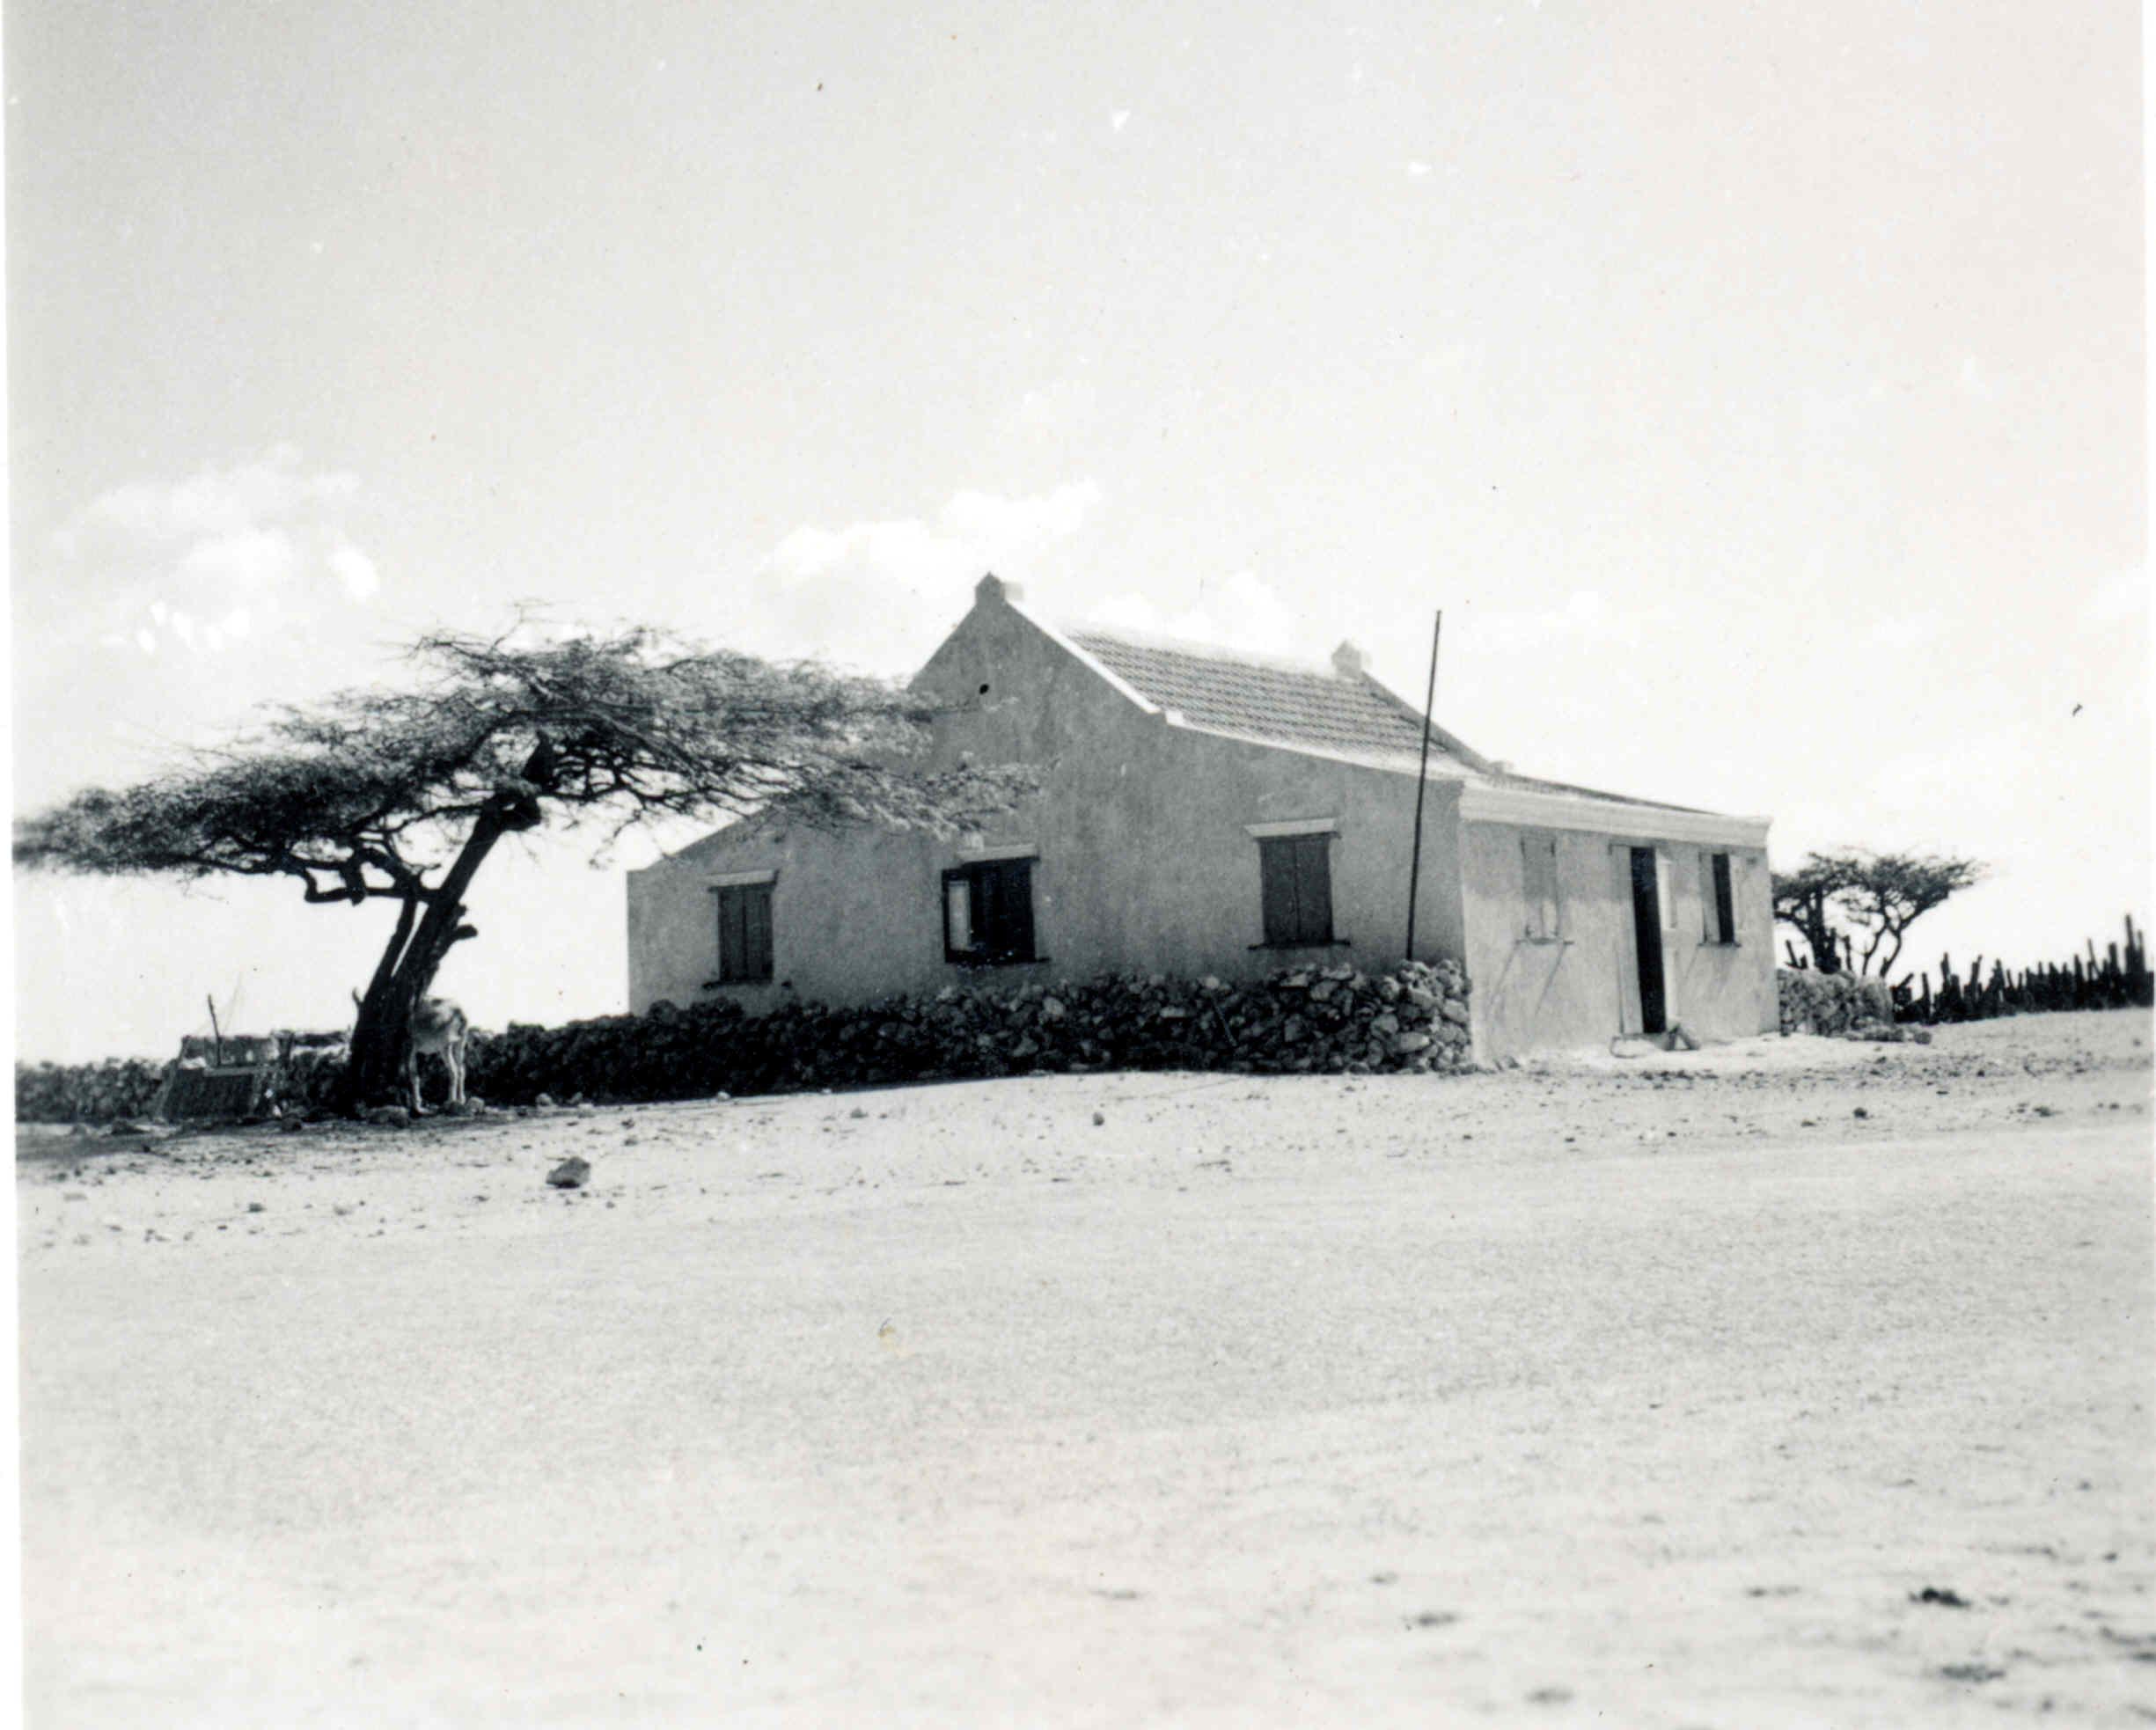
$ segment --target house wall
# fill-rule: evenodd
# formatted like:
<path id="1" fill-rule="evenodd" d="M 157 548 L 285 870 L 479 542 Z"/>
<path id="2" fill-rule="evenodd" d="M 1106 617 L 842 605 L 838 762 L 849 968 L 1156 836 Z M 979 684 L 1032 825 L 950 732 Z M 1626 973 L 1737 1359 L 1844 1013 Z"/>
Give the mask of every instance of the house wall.
<path id="1" fill-rule="evenodd" d="M 628 873 L 627 913 L 631 1012 L 642 1015 L 660 1000 L 685 1006 L 724 994 L 759 1014 L 788 999 L 835 1002 L 866 1001 L 846 987 L 849 979 L 910 977 L 920 955 L 942 956 L 939 852 L 928 837 L 865 827 L 843 839 L 804 827 L 755 822 L 724 830 L 647 869 Z M 772 886 L 773 981 L 717 986 L 718 927 L 713 879 L 722 874 L 767 869 L 776 872 Z M 926 883 L 922 895 L 893 893 L 894 885 Z"/>
<path id="2" fill-rule="evenodd" d="M 1037 844 L 1033 883 L 1038 962 L 975 970 L 943 960 L 940 873 L 972 855 L 957 845 L 869 828 L 837 832 L 743 825 L 629 876 L 630 1008 L 640 1014 L 662 998 L 686 1004 L 724 993 L 759 1010 L 788 995 L 830 1003 L 858 1002 L 983 976 L 1001 985 L 1126 971 L 1249 979 L 1295 961 L 1349 962 L 1369 971 L 1397 961 L 1404 943 L 1415 784 L 1411 777 L 1197 733 L 1136 701 L 991 592 L 917 677 L 914 688 L 950 706 L 935 727 L 934 764 L 1030 762 L 1043 768 L 1043 791 L 986 835 L 986 844 Z M 1324 949 L 1262 949 L 1259 848 L 1245 825 L 1324 817 L 1338 821 L 1331 848 L 1334 928 L 1346 942 Z M 1423 958 L 1463 955 L 1456 783 L 1432 781 L 1426 804 L 1416 947 Z M 769 986 L 717 986 L 715 876 L 772 869 L 774 981 Z"/>
<path id="3" fill-rule="evenodd" d="M 1472 820 L 1463 825 L 1463 865 L 1476 1052 L 1485 1060 L 1534 1051 L 1584 1047 L 1641 1030 L 1629 855 L 1632 846 L 1654 847 L 1667 859 L 1661 879 L 1670 892 L 1661 921 L 1668 1018 L 1704 1040 L 1746 1037 L 1778 1030 L 1770 877 L 1764 848 Z M 1529 937 L 1522 837 L 1532 834 L 1555 838 L 1558 895 L 1558 940 Z M 1716 851 L 1729 852 L 1737 942 L 1708 943 L 1698 856 Z"/>

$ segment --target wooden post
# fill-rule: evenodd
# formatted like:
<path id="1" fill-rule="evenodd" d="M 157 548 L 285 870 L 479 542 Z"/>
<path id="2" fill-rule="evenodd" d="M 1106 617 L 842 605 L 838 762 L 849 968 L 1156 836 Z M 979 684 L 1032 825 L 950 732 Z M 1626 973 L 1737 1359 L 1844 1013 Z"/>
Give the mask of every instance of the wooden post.
<path id="1" fill-rule="evenodd" d="M 1442 614 L 1441 609 L 1436 612 L 1423 722 L 1411 862 L 1410 887 L 1407 910 L 1404 960 L 1414 961 L 1416 919 L 1427 760 L 1430 741 Z"/>
<path id="2" fill-rule="evenodd" d="M 212 1023 L 213 1034 L 214 1064 L 219 1067 L 223 1067 L 222 1038 L 214 1001 L 214 995 L 206 993 L 206 1001 Z"/>

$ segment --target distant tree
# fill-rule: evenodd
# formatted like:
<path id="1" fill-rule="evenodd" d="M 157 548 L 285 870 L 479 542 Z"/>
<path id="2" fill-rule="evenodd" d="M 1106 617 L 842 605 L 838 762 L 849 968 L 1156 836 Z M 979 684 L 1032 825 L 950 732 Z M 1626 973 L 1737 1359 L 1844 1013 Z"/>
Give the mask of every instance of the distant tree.
<path id="1" fill-rule="evenodd" d="M 1777 921 L 1793 927 L 1803 937 L 1810 951 L 1810 964 L 1815 970 L 1827 974 L 1842 971 L 1842 941 L 1830 917 L 1835 898 L 1848 886 L 1849 879 L 1844 856 L 1824 857 L 1812 853 L 1797 872 L 1771 874 L 1772 906 Z"/>
<path id="2" fill-rule="evenodd" d="M 1855 941 L 1864 944 L 1856 971 L 1870 975 L 1876 958 L 1879 977 L 1888 976 L 1901 952 L 1909 928 L 1919 917 L 1984 879 L 1987 868 L 1977 861 L 1942 855 L 1888 853 L 1843 854 L 1849 877 L 1834 898 L 1837 909 L 1854 929 Z"/>
<path id="3" fill-rule="evenodd" d="M 1022 768 L 921 773 L 910 767 L 933 711 L 903 688 L 806 663 L 774 665 L 740 653 L 688 645 L 645 628 L 535 643 L 522 627 L 497 638 L 431 633 L 411 646 L 421 676 L 411 687 L 346 691 L 312 708 L 276 707 L 256 730 L 130 788 L 87 790 L 16 825 L 13 856 L 19 866 L 92 874 L 290 877 L 311 902 L 356 905 L 386 897 L 397 906 L 394 927 L 360 1002 L 341 1104 L 350 1109 L 392 1096 L 409 1045 L 412 1014 L 454 943 L 478 935 L 464 916 L 473 876 L 501 839 L 559 817 L 612 819 L 604 845 L 649 817 L 742 815 L 782 808 L 810 825 L 877 824 L 953 834 L 1010 805 L 1032 782 Z"/>
<path id="4" fill-rule="evenodd" d="M 1804 935 L 1814 967 L 1826 973 L 1847 970 L 1862 974 L 1888 975 L 1898 957 L 1909 929 L 1917 919 L 1984 878 L 1987 869 L 1977 861 L 1956 857 L 1844 849 L 1826 854 L 1812 853 L 1796 872 L 1772 876 L 1774 916 Z"/>

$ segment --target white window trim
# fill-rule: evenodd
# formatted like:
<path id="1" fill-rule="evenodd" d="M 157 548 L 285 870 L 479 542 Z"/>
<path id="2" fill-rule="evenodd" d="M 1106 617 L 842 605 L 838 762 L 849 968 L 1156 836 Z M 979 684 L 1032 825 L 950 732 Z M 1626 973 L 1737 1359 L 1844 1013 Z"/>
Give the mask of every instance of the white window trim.
<path id="1" fill-rule="evenodd" d="M 1328 817 L 1262 822 L 1244 825 L 1246 835 L 1255 839 L 1270 839 L 1315 834 L 1338 833 L 1338 817 Z"/>
<path id="2" fill-rule="evenodd" d="M 775 869 L 757 870 L 722 874 L 706 878 L 706 887 L 714 892 L 725 888 L 774 883 L 777 874 Z"/>
<path id="3" fill-rule="evenodd" d="M 1031 841 L 989 844 L 971 844 L 961 840 L 958 851 L 960 863 L 988 862 L 1038 858 L 1040 850 L 1038 844 Z"/>

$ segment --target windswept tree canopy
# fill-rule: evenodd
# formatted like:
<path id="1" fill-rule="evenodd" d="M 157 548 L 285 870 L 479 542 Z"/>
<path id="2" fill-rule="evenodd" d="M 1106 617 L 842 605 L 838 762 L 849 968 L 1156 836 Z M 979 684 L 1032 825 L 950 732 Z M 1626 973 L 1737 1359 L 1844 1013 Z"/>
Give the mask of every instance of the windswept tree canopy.
<path id="1" fill-rule="evenodd" d="M 1016 771 L 910 773 L 904 760 L 923 743 L 930 710 L 901 688 L 807 663 L 775 665 L 731 651 L 687 648 L 647 629 L 537 644 L 437 632 L 411 650 L 423 677 L 413 688 L 346 691 L 313 707 L 281 707 L 250 734 L 131 788 L 88 790 L 17 825 L 13 857 L 22 866 L 92 873 L 293 876 L 312 901 L 357 902 L 373 895 L 428 895 L 429 877 L 485 813 L 509 829 L 533 827 L 551 807 L 576 818 L 611 818 L 608 838 L 645 817 L 740 815 L 780 806 L 814 824 L 863 820 L 950 833 L 1003 808 L 1027 783 Z"/>
<path id="2" fill-rule="evenodd" d="M 1986 868 L 1974 860 L 1929 854 L 1889 853 L 1845 854 L 1848 879 L 1836 898 L 1836 905 L 1863 945 L 1859 959 L 1859 972 L 1871 974 L 1876 960 L 1878 976 L 1886 978 L 1898 960 L 1909 929 L 1917 919 L 1984 878 Z"/>
<path id="3" fill-rule="evenodd" d="M 902 688 L 806 663 L 775 665 L 743 654 L 687 646 L 651 630 L 549 641 L 434 633 L 413 646 L 419 677 L 409 687 L 346 691 L 313 707 L 282 707 L 225 749 L 197 753 L 165 773 L 121 790 L 91 789 L 17 825 L 13 853 L 18 865 L 86 873 L 292 877 L 310 902 L 354 905 L 387 896 L 398 905 L 396 927 L 363 1000 L 354 1035 L 348 1103 L 387 1096 L 407 1051 L 411 1014 L 451 945 L 477 933 L 464 919 L 466 894 L 478 869 L 502 835 L 537 827 L 552 812 L 607 823 L 607 840 L 642 819 L 784 811 L 810 825 L 869 823 L 950 834 L 979 825 L 1033 785 L 1031 772 L 1017 768 L 923 773 L 918 766 L 933 711 Z"/>
<path id="4" fill-rule="evenodd" d="M 1837 971 L 1845 955 L 1859 974 L 1888 975 L 1899 958 L 1908 931 L 1917 919 L 1984 878 L 1986 868 L 1978 861 L 1961 857 L 1845 849 L 1808 855 L 1799 871 L 1773 876 L 1776 919 L 1803 932 L 1817 968 Z"/>

